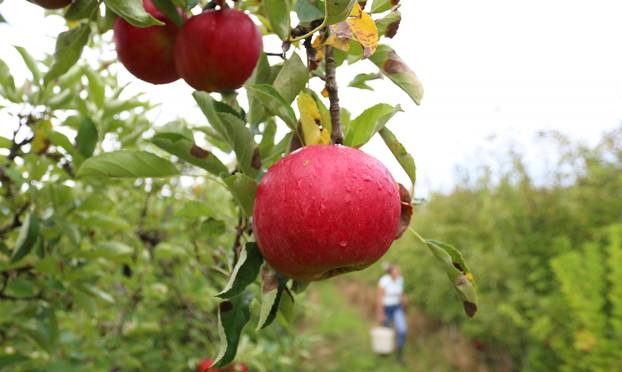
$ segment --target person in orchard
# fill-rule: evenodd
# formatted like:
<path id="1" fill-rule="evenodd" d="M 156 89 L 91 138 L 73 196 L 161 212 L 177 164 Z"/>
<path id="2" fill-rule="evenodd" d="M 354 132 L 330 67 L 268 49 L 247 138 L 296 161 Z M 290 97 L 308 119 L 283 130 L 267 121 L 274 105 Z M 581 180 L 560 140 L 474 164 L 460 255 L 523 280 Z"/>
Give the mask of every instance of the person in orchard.
<path id="1" fill-rule="evenodd" d="M 407 327 L 405 314 L 407 299 L 403 290 L 403 277 L 401 276 L 399 266 L 391 264 L 387 267 L 386 274 L 380 278 L 378 285 L 376 300 L 378 321 L 388 327 L 393 326 L 397 334 L 397 357 L 400 362 L 403 362 L 403 351 L 406 340 Z"/>

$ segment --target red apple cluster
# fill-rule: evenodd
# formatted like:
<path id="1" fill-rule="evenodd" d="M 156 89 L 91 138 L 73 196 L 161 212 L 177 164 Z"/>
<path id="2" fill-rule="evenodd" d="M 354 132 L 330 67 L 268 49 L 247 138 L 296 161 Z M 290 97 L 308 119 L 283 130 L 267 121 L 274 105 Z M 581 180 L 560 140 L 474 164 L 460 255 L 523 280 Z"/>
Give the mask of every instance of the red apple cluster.
<path id="1" fill-rule="evenodd" d="M 116 19 L 114 27 L 114 39 L 119 60 L 137 78 L 155 84 L 166 84 L 182 78 L 195 89 L 211 92 L 223 92 L 232 91 L 242 86 L 252 73 L 259 58 L 262 47 L 262 37 L 258 28 L 250 18 L 243 11 L 225 8 L 205 11 L 188 19 L 182 27 L 176 25 L 156 8 L 150 0 L 143 0 L 145 10 L 155 18 L 165 23 L 165 26 L 156 26 L 141 28 L 133 26 L 121 18 Z"/>
<path id="2" fill-rule="evenodd" d="M 226 370 L 220 369 L 216 369 L 210 368 L 213 362 L 213 359 L 205 359 L 198 365 L 197 372 L 248 372 L 247 366 L 243 363 L 235 363 L 229 366 Z"/>

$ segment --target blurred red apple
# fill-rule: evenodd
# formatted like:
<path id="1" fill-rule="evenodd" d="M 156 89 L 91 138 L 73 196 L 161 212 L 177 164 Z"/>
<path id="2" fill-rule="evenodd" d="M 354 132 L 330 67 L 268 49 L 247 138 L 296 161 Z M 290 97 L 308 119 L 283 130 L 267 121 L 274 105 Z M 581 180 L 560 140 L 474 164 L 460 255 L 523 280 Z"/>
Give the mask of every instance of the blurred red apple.
<path id="1" fill-rule="evenodd" d="M 206 11 L 191 18 L 185 25 L 178 36 L 175 49 L 176 64 L 178 73 L 189 85 L 198 90 L 210 92 L 224 92 L 234 90 L 242 86 L 251 75 L 258 61 L 262 48 L 262 38 L 259 29 L 247 15 L 241 11 L 232 9 L 219 9 Z"/>
<path id="2" fill-rule="evenodd" d="M 71 4 L 72 0 L 33 0 L 32 2 L 46 9 L 60 9 L 65 7 Z"/>
<path id="3" fill-rule="evenodd" d="M 227 372 L 248 372 L 248 368 L 247 368 L 246 364 L 242 363 L 235 363 L 233 364 L 227 368 Z"/>
<path id="4" fill-rule="evenodd" d="M 180 78 L 175 67 L 174 49 L 175 41 L 180 28 L 176 25 L 155 7 L 150 0 L 143 0 L 144 9 L 155 18 L 165 23 L 165 26 L 154 26 L 143 28 L 133 26 L 120 17 L 116 19 L 114 26 L 114 40 L 118 57 L 122 64 L 136 77 L 147 82 L 155 84 L 163 84 L 172 82 Z"/>
<path id="5" fill-rule="evenodd" d="M 203 359 L 199 365 L 198 364 L 197 372 L 224 372 L 220 369 L 212 369 L 210 368 L 214 360 L 210 359 Z"/>
<path id="6" fill-rule="evenodd" d="M 357 149 L 342 146 L 326 145 L 316 145 L 300 149 L 282 159 L 269 169 L 261 181 L 256 196 L 253 221 L 255 234 L 260 249 L 265 259 L 274 269 L 291 278 L 304 281 L 322 280 L 338 274 L 365 268 L 378 260 L 388 249 L 397 234 L 401 210 L 398 186 L 385 166 L 374 158 Z"/>

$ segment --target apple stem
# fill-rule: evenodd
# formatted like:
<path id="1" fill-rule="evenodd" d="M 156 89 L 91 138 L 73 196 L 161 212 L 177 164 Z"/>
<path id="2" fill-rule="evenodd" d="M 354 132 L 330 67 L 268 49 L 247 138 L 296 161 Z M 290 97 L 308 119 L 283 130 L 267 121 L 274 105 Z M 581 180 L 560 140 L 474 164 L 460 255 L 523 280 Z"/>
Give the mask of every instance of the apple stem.
<path id="1" fill-rule="evenodd" d="M 333 53 L 333 47 L 327 44 L 325 47 L 326 75 L 326 89 L 329 95 L 330 107 L 330 113 L 332 125 L 331 140 L 333 144 L 343 144 L 343 134 L 341 128 L 340 118 L 341 112 L 339 102 L 338 88 L 336 80 L 336 64 Z"/>

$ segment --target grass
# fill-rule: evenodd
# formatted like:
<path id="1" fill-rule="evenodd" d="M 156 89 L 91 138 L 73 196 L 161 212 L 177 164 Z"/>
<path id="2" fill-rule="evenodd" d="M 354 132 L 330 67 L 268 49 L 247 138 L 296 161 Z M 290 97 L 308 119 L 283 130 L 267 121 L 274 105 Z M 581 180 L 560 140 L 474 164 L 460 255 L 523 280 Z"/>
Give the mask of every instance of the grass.
<path id="1" fill-rule="evenodd" d="M 376 371 L 380 372 L 405 371 L 412 371 L 412 356 L 406 356 L 406 363 L 402 365 L 397 362 L 395 355 L 381 356 L 374 354 L 371 349 L 371 342 L 369 332 L 374 323 L 366 318 L 364 311 L 349 302 L 347 297 L 339 288 L 339 283 L 331 280 L 312 284 L 307 323 L 313 333 L 322 335 L 322 339 L 316 343 L 312 355 L 313 367 L 307 370 L 337 371 Z"/>

